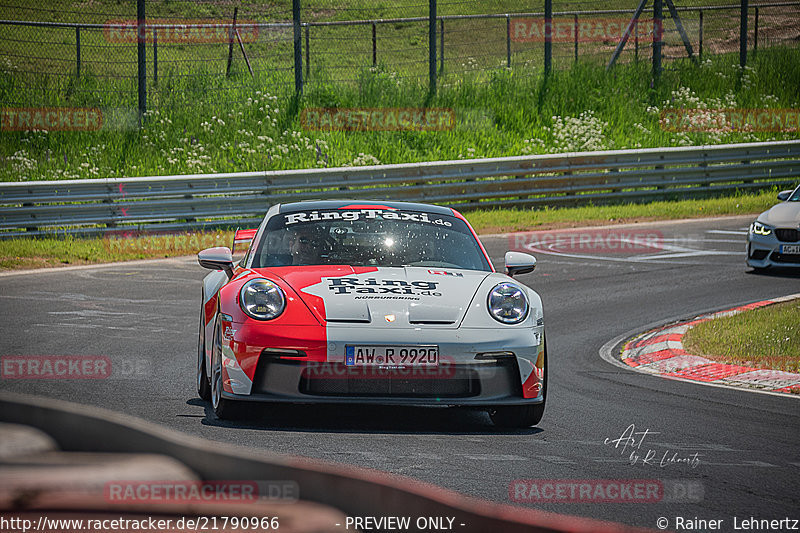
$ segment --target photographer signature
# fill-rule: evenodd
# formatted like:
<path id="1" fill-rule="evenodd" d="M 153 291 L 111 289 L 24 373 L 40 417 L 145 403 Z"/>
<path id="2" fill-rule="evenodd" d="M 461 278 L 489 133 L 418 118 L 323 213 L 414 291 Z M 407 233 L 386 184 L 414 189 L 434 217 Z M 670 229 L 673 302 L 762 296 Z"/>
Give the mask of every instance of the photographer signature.
<path id="1" fill-rule="evenodd" d="M 653 432 L 649 428 L 638 432 L 634 424 L 630 424 L 617 439 L 605 438 L 604 445 L 613 445 L 614 449 L 619 451 L 621 455 L 627 455 L 631 465 L 641 464 L 652 466 L 658 466 L 662 468 L 677 464 L 685 464 L 694 469 L 700 464 L 699 453 L 682 456 L 671 450 L 667 450 L 662 453 L 652 448 L 643 445 L 646 438 L 652 435 L 658 435 L 660 432 Z"/>

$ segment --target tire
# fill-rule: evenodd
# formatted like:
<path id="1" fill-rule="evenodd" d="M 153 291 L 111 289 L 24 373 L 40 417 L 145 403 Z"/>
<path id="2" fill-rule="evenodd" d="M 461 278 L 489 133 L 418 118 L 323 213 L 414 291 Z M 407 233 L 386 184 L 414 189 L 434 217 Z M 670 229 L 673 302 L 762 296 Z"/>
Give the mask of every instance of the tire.
<path id="1" fill-rule="evenodd" d="M 211 388 L 206 366 L 205 361 L 205 339 L 204 314 L 201 308 L 198 341 L 197 368 L 197 375 L 196 382 L 198 396 L 205 401 L 211 400 Z"/>
<path id="2" fill-rule="evenodd" d="M 490 417 L 495 426 L 502 428 L 527 428 L 539 424 L 544 414 L 547 393 L 548 379 L 547 344 L 545 342 L 544 359 L 544 384 L 542 394 L 543 399 L 542 403 L 534 405 L 514 406 L 507 406 L 499 407 L 489 410 Z"/>
<path id="3" fill-rule="evenodd" d="M 238 413 L 238 406 L 232 401 L 222 397 L 222 349 L 221 324 L 218 317 L 215 322 L 211 361 L 211 376 L 210 393 L 213 411 L 218 418 L 223 420 L 228 419 L 234 419 Z"/>

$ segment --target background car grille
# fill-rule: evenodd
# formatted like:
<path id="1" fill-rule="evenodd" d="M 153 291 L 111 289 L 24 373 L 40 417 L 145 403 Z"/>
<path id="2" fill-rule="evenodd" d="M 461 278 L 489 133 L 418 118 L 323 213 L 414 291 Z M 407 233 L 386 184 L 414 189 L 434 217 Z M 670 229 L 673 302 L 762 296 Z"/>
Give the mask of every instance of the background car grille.
<path id="1" fill-rule="evenodd" d="M 782 254 L 777 252 L 773 252 L 770 256 L 771 260 L 776 263 L 800 263 L 800 254 Z"/>
<path id="2" fill-rule="evenodd" d="M 796 229 L 777 228 L 775 231 L 776 236 L 780 241 L 785 242 L 796 242 L 800 241 L 800 231 Z"/>

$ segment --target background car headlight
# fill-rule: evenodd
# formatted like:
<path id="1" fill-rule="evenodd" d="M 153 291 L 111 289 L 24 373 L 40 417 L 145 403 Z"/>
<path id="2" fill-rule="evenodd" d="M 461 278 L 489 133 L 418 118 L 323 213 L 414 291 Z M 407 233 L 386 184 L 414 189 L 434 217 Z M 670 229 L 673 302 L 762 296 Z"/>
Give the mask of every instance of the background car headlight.
<path id="1" fill-rule="evenodd" d="M 505 282 L 495 286 L 489 294 L 488 301 L 488 309 L 493 318 L 505 324 L 515 324 L 524 320 L 528 314 L 529 308 L 528 300 L 523 289 L 517 285 Z"/>
<path id="2" fill-rule="evenodd" d="M 752 223 L 750 229 L 751 233 L 759 235 L 766 236 L 771 234 L 773 228 L 769 226 L 760 223 L 756 221 Z"/>
<path id="3" fill-rule="evenodd" d="M 250 317 L 260 320 L 270 320 L 279 316 L 283 311 L 285 307 L 285 297 L 283 291 L 274 282 L 264 279 L 255 279 L 244 284 L 240 291 L 240 304 L 243 311 Z"/>

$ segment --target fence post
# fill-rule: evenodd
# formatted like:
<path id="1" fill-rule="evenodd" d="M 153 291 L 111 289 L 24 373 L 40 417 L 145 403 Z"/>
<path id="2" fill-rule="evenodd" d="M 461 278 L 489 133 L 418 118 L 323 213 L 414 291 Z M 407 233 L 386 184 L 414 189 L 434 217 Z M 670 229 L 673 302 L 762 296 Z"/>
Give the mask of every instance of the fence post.
<path id="1" fill-rule="evenodd" d="M 301 29 L 301 5 L 300 0 L 292 0 L 293 28 L 294 52 L 295 91 L 298 94 L 302 93 L 303 89 L 302 54 Z"/>
<path id="2" fill-rule="evenodd" d="M 306 79 L 309 79 L 310 75 L 310 27 L 308 23 L 304 24 L 305 30 L 305 54 L 306 62 L 305 69 Z"/>
<path id="3" fill-rule="evenodd" d="M 234 8 L 233 22 L 230 30 L 229 31 L 229 47 L 227 63 L 226 72 L 226 77 L 230 75 L 230 72 L 232 64 L 233 44 L 235 28 L 238 12 L 238 7 Z"/>
<path id="4" fill-rule="evenodd" d="M 153 58 L 154 66 L 153 71 L 154 75 L 153 78 L 154 82 L 154 86 L 157 86 L 158 82 L 158 64 L 157 41 L 157 30 L 155 27 L 153 30 Z"/>
<path id="5" fill-rule="evenodd" d="M 639 38 L 638 25 L 639 23 L 638 18 L 635 23 L 634 29 L 635 43 L 635 61 L 638 62 L 639 58 Z"/>
<path id="6" fill-rule="evenodd" d="M 757 53 L 758 45 L 758 38 L 759 16 L 759 7 L 755 7 L 754 31 L 754 54 Z"/>
<path id="7" fill-rule="evenodd" d="M 740 23 L 740 68 L 745 68 L 747 61 L 747 35 L 748 13 L 748 0 L 741 0 Z"/>
<path id="8" fill-rule="evenodd" d="M 138 67 L 138 118 L 139 126 L 141 127 L 146 111 L 146 27 L 145 0 L 137 0 L 137 45 Z"/>
<path id="9" fill-rule="evenodd" d="M 698 51 L 699 58 L 702 58 L 703 52 L 703 27 L 704 13 L 702 9 L 699 12 L 699 53 Z"/>
<path id="10" fill-rule="evenodd" d="M 373 20 L 372 25 L 372 63 L 373 67 L 377 67 L 377 24 Z"/>
<path id="11" fill-rule="evenodd" d="M 654 83 L 658 82 L 661 74 L 662 52 L 663 4 L 661 0 L 654 0 L 653 40 L 653 77 Z"/>
<path id="12" fill-rule="evenodd" d="M 80 27 L 76 25 L 75 29 L 76 43 L 76 59 L 77 73 L 77 77 L 80 77 L 81 73 L 81 54 L 80 31 Z"/>
<path id="13" fill-rule="evenodd" d="M 442 17 L 440 20 L 440 70 L 443 70 L 444 66 L 444 20 Z"/>
<path id="14" fill-rule="evenodd" d="M 545 0 L 545 31 L 544 54 L 544 65 L 545 75 L 550 73 L 552 66 L 552 0 Z"/>
<path id="15" fill-rule="evenodd" d="M 510 15 L 506 13 L 506 32 L 507 64 L 507 68 L 511 68 L 511 22 Z"/>
<path id="16" fill-rule="evenodd" d="M 578 62 L 579 52 L 579 41 L 578 37 L 579 33 L 578 14 L 574 14 L 574 59 L 576 63 Z"/>
<path id="17" fill-rule="evenodd" d="M 437 0 L 429 0 L 429 70 L 429 90 L 432 94 L 436 92 L 437 80 L 437 75 L 436 62 L 437 62 L 436 37 Z"/>

